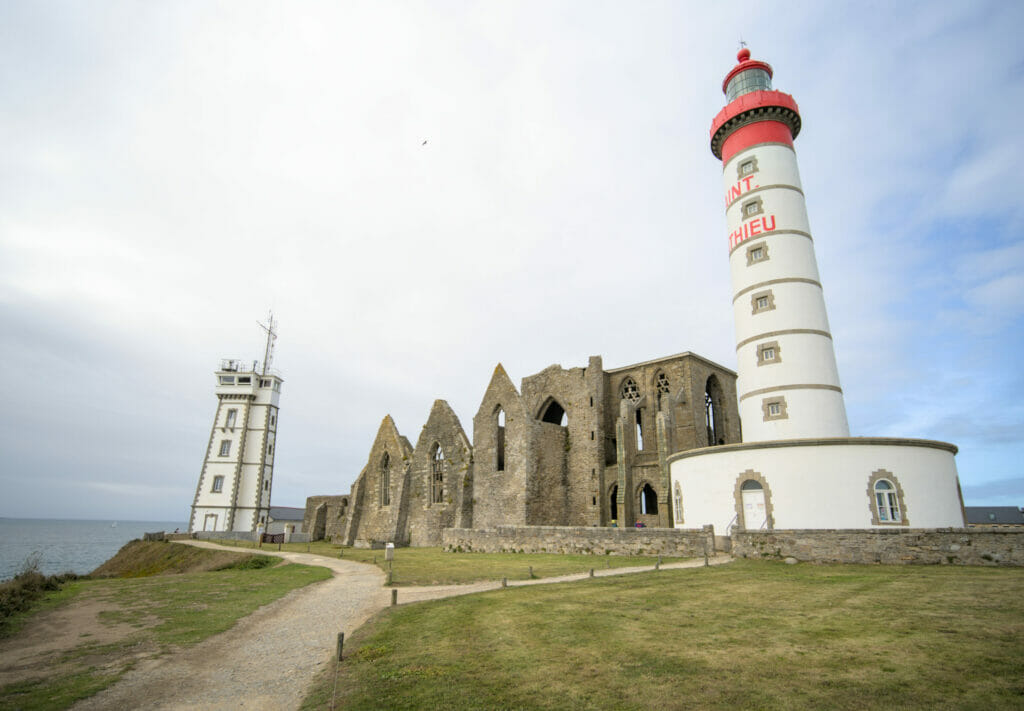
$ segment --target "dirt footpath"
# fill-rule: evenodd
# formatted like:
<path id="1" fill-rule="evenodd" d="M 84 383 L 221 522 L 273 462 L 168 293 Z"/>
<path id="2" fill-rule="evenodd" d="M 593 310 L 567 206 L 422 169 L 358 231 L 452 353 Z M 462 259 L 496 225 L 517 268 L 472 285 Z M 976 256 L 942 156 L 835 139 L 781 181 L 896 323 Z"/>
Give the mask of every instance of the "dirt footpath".
<path id="1" fill-rule="evenodd" d="M 374 566 L 302 553 L 262 552 L 297 563 L 328 567 L 335 573 L 332 579 L 301 588 L 241 619 L 233 628 L 184 651 L 141 663 L 113 686 L 73 706 L 77 710 L 106 709 L 215 709 L 280 710 L 297 708 L 317 672 L 333 658 L 338 631 L 353 632 L 375 612 L 390 603 L 390 591 L 382 587 L 386 576 Z M 203 547 L 219 547 L 205 542 L 181 541 Z"/>

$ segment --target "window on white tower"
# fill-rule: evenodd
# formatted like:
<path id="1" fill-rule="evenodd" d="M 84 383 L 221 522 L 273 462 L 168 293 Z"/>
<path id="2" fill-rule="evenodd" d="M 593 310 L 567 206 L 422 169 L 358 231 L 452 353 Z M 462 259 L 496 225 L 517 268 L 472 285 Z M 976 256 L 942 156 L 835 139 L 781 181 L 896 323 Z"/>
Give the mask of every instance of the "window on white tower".
<path id="1" fill-rule="evenodd" d="M 763 296 L 758 298 L 756 304 L 758 309 L 766 309 L 769 304 L 769 300 L 767 296 Z"/>
<path id="2" fill-rule="evenodd" d="M 230 455 L 231 440 L 222 440 L 220 444 L 219 456 L 225 457 Z"/>
<path id="3" fill-rule="evenodd" d="M 218 493 L 222 492 L 223 488 L 224 478 L 223 476 L 214 476 L 211 492 Z"/>
<path id="4" fill-rule="evenodd" d="M 228 428 L 233 428 L 236 422 L 238 410 L 236 409 L 229 409 L 227 412 L 225 426 Z"/>

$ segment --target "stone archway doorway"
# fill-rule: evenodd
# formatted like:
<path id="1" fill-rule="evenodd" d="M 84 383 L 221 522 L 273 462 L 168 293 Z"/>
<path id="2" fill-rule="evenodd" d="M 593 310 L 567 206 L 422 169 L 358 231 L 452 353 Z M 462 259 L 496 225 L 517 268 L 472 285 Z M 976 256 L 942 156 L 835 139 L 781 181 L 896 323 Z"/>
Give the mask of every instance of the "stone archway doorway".
<path id="1" fill-rule="evenodd" d="M 618 490 L 618 485 L 616 484 L 610 488 L 609 501 L 610 523 L 612 525 L 617 525 L 618 513 L 618 506 L 617 502 Z"/>

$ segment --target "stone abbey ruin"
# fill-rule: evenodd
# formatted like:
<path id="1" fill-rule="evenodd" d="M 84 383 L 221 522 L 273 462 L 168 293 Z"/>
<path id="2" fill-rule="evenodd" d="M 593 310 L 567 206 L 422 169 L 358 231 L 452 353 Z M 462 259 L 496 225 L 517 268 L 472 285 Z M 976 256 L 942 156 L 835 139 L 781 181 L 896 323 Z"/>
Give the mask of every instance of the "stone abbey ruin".
<path id="1" fill-rule="evenodd" d="M 304 527 L 313 541 L 326 538 L 345 545 L 374 546 L 386 542 L 415 546 L 440 546 L 444 529 L 493 529 L 500 526 L 635 527 L 673 527 L 673 512 L 681 504 L 670 494 L 668 455 L 681 451 L 740 441 L 735 372 L 689 352 L 606 371 L 599 356 L 591 357 L 587 366 L 567 369 L 555 364 L 523 380 L 518 391 L 500 363 L 495 370 L 473 421 L 473 442 L 446 401 L 436 400 L 414 446 L 398 430 L 390 415 L 383 419 L 364 466 L 348 495 L 314 496 L 307 499 Z"/>

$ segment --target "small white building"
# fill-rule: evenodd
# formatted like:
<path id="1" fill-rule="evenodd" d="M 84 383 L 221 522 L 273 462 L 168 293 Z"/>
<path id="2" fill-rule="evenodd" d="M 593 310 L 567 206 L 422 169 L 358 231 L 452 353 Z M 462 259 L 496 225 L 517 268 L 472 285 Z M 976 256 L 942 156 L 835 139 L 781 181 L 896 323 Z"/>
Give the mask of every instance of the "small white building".
<path id="1" fill-rule="evenodd" d="M 271 534 L 284 533 L 289 536 L 294 533 L 302 533 L 305 513 L 305 509 L 296 507 L 271 506 L 269 510 L 267 521 L 266 533 Z"/>
<path id="2" fill-rule="evenodd" d="M 189 531 L 228 531 L 255 532 L 259 523 L 266 527 L 270 509 L 280 392 L 283 380 L 279 375 L 253 361 L 252 366 L 237 360 L 224 360 L 216 374 L 217 408 L 192 507 Z"/>

